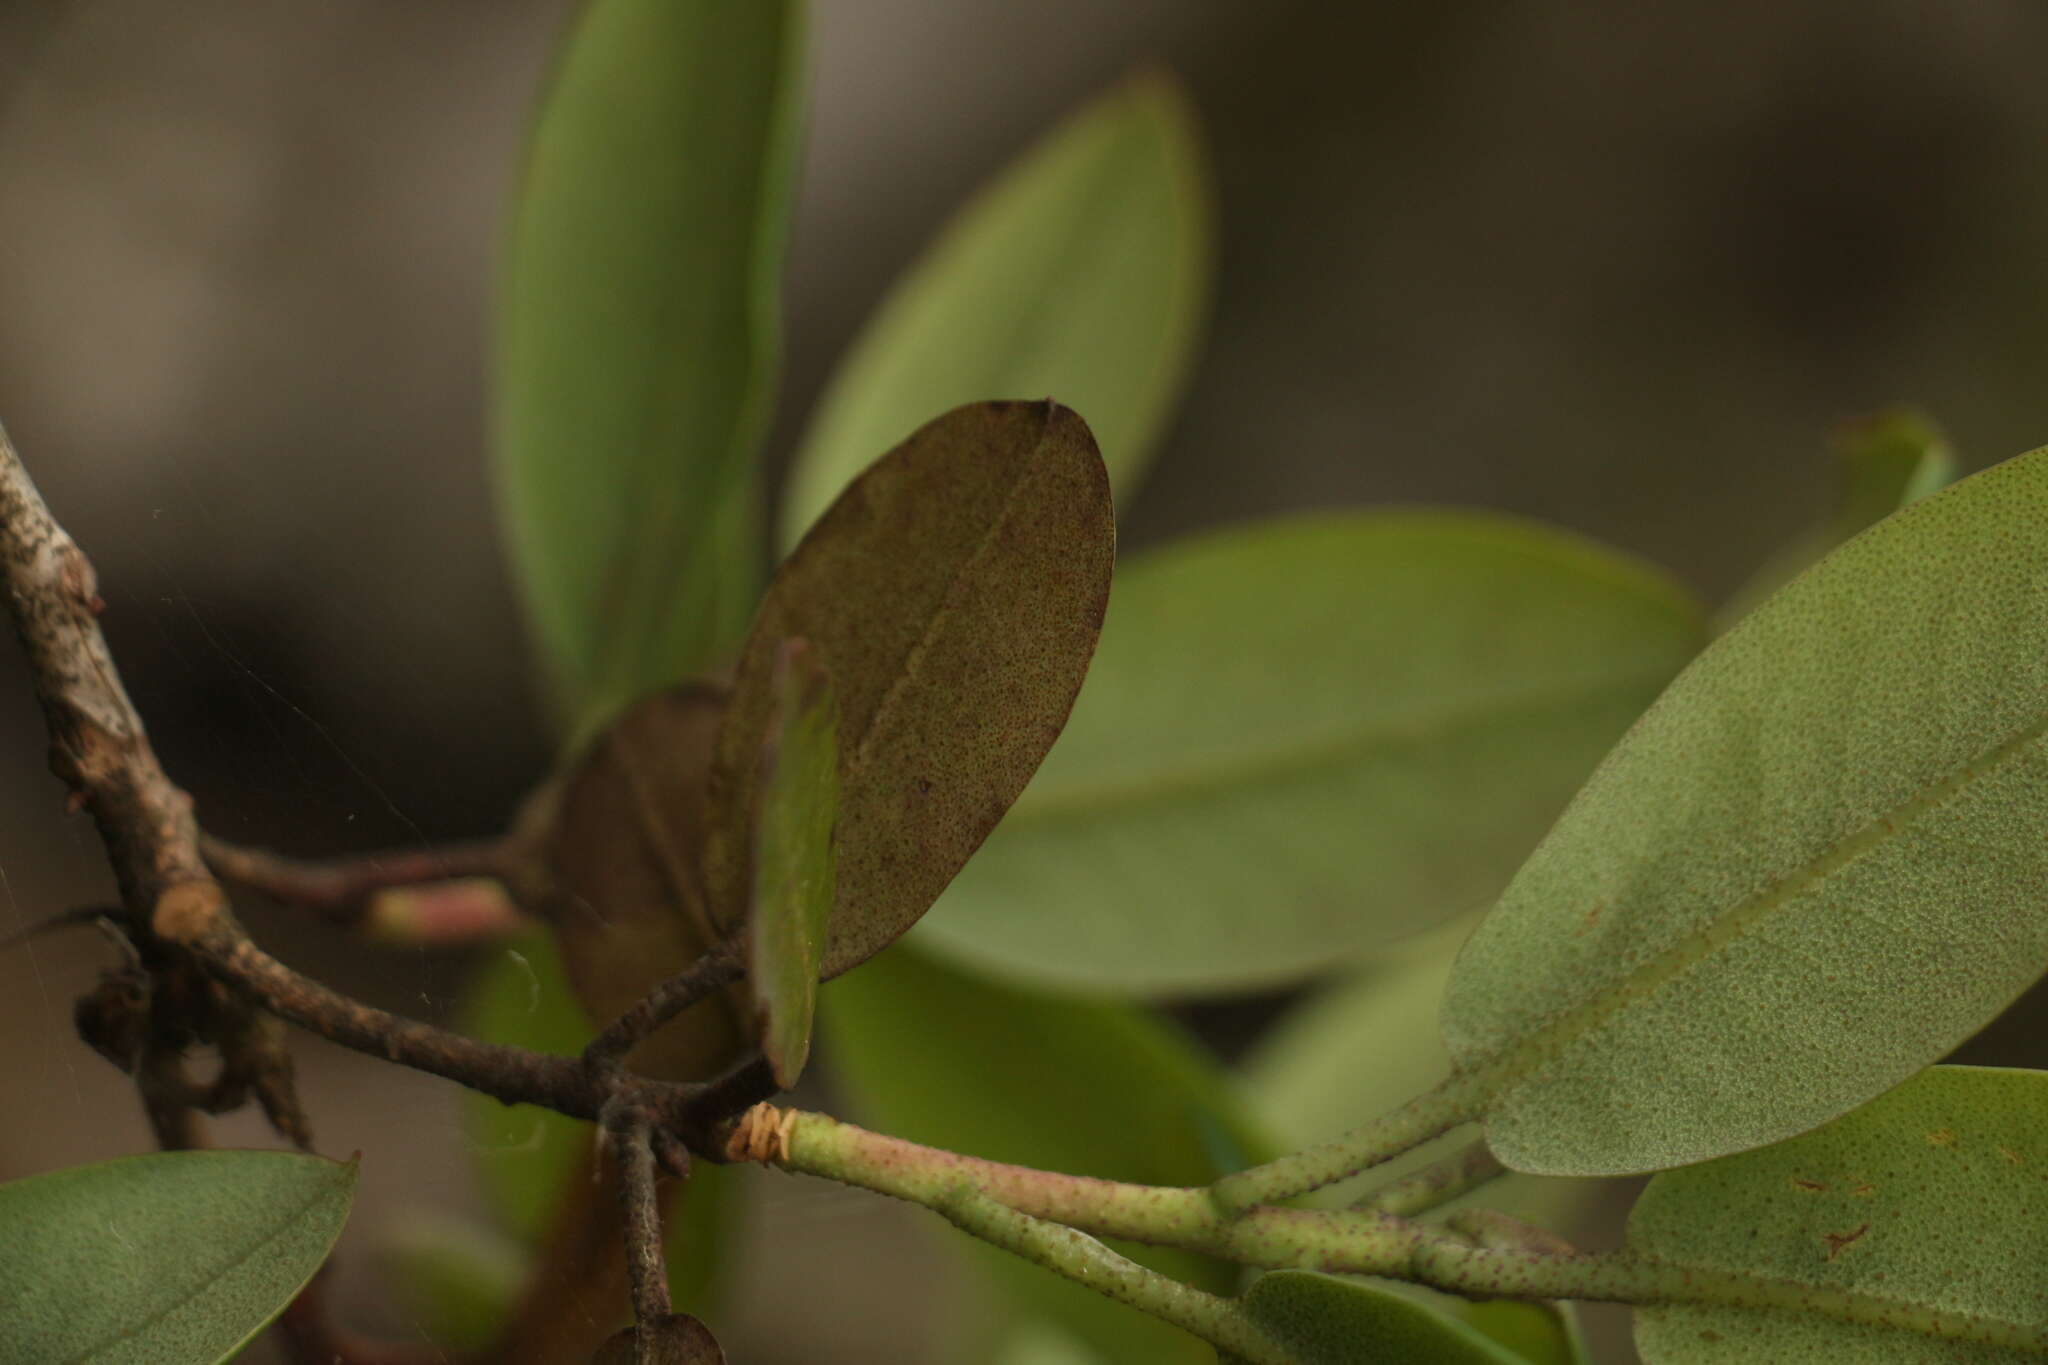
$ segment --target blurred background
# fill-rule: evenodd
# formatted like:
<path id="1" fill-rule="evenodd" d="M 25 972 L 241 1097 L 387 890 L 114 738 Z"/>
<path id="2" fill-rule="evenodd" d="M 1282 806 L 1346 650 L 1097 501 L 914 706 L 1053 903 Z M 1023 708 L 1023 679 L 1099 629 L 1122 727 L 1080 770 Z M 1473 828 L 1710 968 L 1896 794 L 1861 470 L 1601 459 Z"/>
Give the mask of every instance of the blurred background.
<path id="1" fill-rule="evenodd" d="M 1284 510 L 1405 500 L 1483 504 L 1554 520 L 1662 562 L 1713 599 L 1824 504 L 1828 428 L 1897 399 L 1924 405 L 1949 429 L 1970 469 L 2048 441 L 2048 179 L 2040 171 L 2048 98 L 2038 70 L 2048 13 L 2024 0 L 1667 7 L 1207 0 L 815 0 L 811 122 L 786 298 L 789 351 L 771 459 L 785 457 L 831 365 L 891 279 L 977 184 L 1071 107 L 1141 62 L 1168 65 L 1189 83 L 1209 139 L 1224 230 L 1212 341 L 1124 543 Z M 469 836 L 497 829 L 551 752 L 493 524 L 483 436 L 487 325 L 501 226 L 528 114 L 569 5 L 506 0 L 0 0 L 0 415 L 57 513 L 98 563 L 110 639 L 167 767 L 226 836 L 313 854 Z M 761 1277 L 720 1333 L 736 1361 L 916 1361 L 945 1328 L 877 1306 L 852 1265 L 907 1265 L 943 1305 L 951 1269 L 907 1210 L 786 1180 L 771 1183 L 753 1253 L 805 1288 L 795 1313 Z M 0 1179 L 146 1148 L 150 1138 L 128 1086 L 71 1034 L 69 1005 L 109 955 L 88 935 L 0 954 Z M 325 1150 L 371 1152 L 344 1271 L 366 1324 L 403 1329 L 370 1294 L 366 1247 L 402 1203 L 474 1201 L 451 1087 L 304 1043 L 305 1084 Z M 64 816 L 31 692 L 0 650 L 0 932 L 111 891 L 89 823 Z M 252 905 L 251 929 L 283 957 L 384 1005 L 437 1017 L 473 959 L 367 949 L 293 916 Z M 2041 1062 L 1998 1041 L 2039 1034 L 2007 1021 L 1972 1057 Z M 1203 1020 L 1228 1047 L 1241 1015 Z M 240 1119 L 219 1140 L 264 1140 Z"/>

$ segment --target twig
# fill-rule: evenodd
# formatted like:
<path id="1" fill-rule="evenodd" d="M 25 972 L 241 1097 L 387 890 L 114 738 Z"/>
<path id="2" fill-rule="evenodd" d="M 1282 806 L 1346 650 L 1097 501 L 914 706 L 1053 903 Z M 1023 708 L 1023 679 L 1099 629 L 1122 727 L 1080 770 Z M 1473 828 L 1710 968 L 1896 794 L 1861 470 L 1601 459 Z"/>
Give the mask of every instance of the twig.
<path id="1" fill-rule="evenodd" d="M 344 927 L 364 927 L 381 936 L 446 945 L 504 936 L 526 923 L 505 888 L 510 853 L 508 840 L 500 839 L 423 849 L 390 851 L 324 861 L 297 860 L 202 833 L 199 845 L 207 863 L 224 883 L 254 891 L 280 903 L 311 910 Z"/>
<path id="2" fill-rule="evenodd" d="M 736 940 L 728 940 L 716 945 L 681 972 L 659 985 L 600 1032 L 583 1051 L 586 1062 L 596 1067 L 616 1063 L 654 1031 L 712 993 L 742 978 L 745 966 Z"/>
<path id="3" fill-rule="evenodd" d="M 635 1320 L 641 1326 L 643 1338 L 657 1321 L 672 1311 L 662 1239 L 660 1205 L 656 1187 L 656 1163 L 649 1115 L 615 1101 L 608 1104 L 601 1120 L 620 1173 L 622 1221 Z M 647 1357 L 644 1339 L 640 1356 Z"/>
<path id="4" fill-rule="evenodd" d="M 73 804 L 90 812 L 109 855 L 127 917 L 136 924 L 146 923 L 160 895 L 183 883 L 212 883 L 199 853 L 190 799 L 164 775 L 119 677 L 95 618 L 104 607 L 90 562 L 50 513 L 6 435 L 0 429 L 0 571 L 4 571 L 9 609 L 27 655 L 49 732 L 51 769 L 71 788 Z"/>
<path id="5" fill-rule="evenodd" d="M 1297 1358 L 1252 1321 L 1235 1301 L 1189 1286 L 1122 1256 L 1095 1239 L 1070 1228 L 1020 1213 L 966 1185 L 938 1204 L 937 1211 L 960 1229 L 1087 1287 L 1191 1333 L 1255 1365 L 1293 1365 Z"/>
<path id="6" fill-rule="evenodd" d="M 1482 1141 L 1476 1141 L 1456 1152 L 1378 1189 L 1355 1202 L 1352 1207 L 1403 1217 L 1413 1217 L 1438 1207 L 1506 1174 L 1506 1169 Z"/>

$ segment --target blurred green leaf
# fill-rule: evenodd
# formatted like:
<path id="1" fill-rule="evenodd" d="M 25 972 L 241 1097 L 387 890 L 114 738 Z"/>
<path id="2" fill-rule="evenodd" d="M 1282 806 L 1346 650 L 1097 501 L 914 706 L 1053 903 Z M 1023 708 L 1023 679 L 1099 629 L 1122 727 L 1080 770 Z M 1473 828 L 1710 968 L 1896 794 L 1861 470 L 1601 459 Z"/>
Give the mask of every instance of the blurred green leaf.
<path id="1" fill-rule="evenodd" d="M 1794 539 L 1763 564 L 1723 607 L 1718 617 L 1725 629 L 1830 551 L 1896 511 L 1950 484 L 1956 476 L 1956 457 L 1944 434 L 1929 418 L 1910 409 L 1897 408 L 1840 427 L 1831 444 L 1836 463 L 1836 505 L 1823 524 Z"/>
<path id="2" fill-rule="evenodd" d="M 868 958 L 917 921 L 1025 786 L 1066 719 L 1094 649 L 1109 591 L 1114 532 L 1106 475 L 1087 426 L 1073 413 L 1053 403 L 995 402 L 961 407 L 927 424 L 852 483 L 774 576 L 742 655 L 717 746 L 710 803 L 715 822 L 706 863 L 715 923 L 729 930 L 743 923 L 752 888 L 750 815 L 757 807 L 757 756 L 771 706 L 774 656 L 784 638 L 803 637 L 829 674 L 838 700 L 841 750 L 836 899 L 822 972 L 829 978 Z"/>
<path id="3" fill-rule="evenodd" d="M 99 1365 L 226 1361 L 287 1306 L 328 1256 L 347 1219 L 356 1188 L 357 1165 L 275 1150 L 149 1153 L 0 1184 L 0 1359 L 24 1362 L 88 1362 Z"/>
<path id="4" fill-rule="evenodd" d="M 895 287 L 846 357 L 823 397 L 791 472 L 780 535 L 792 546 L 838 493 L 876 457 L 937 412 L 980 399 L 1053 397 L 1084 415 L 1100 444 L 1120 503 L 1136 488 L 1184 384 L 1207 305 L 1212 257 L 1212 210 L 1191 110 L 1173 79 L 1154 73 L 1129 80 L 1084 108 L 1017 161 L 968 205 Z"/>
<path id="5" fill-rule="evenodd" d="M 833 834 L 837 817 L 839 752 L 836 709 L 830 682 L 807 644 L 792 639 L 779 648 L 774 683 L 776 702 L 762 756 L 762 794 L 756 849 L 749 980 L 758 1001 L 763 1051 L 781 1088 L 792 1088 L 809 1055 L 816 994 L 835 888 Z"/>
<path id="6" fill-rule="evenodd" d="M 1291 519 L 1204 537 L 1156 551 L 1121 569 L 1100 650 L 1066 730 L 1036 779 L 919 932 L 921 943 L 987 971 L 1076 989 L 1195 993 L 1280 983 L 1358 956 L 1493 898 L 1607 749 L 1704 640 L 1697 608 L 1660 573 L 1571 535 L 1490 514 L 1400 510 Z"/>
<path id="7" fill-rule="evenodd" d="M 2034 452 L 1978 475 L 1896 514 L 1832 553 L 1724 636 L 1682 675 L 1611 755 L 1468 942 L 1451 976 L 1443 1019 L 1453 1058 L 1488 1089 L 1487 1139 L 1501 1160 L 1524 1171 L 1615 1175 L 1682 1165 L 1803 1133 L 1892 1087 L 1976 1032 L 2042 972 L 2048 936 L 2038 899 L 2048 866 L 2048 611 L 2048 452 Z"/>
<path id="8" fill-rule="evenodd" d="M 1278 1271 L 1259 1276 L 1245 1293 L 1242 1306 L 1246 1315 L 1289 1350 L 1298 1365 L 1382 1365 L 1395 1361 L 1420 1365 L 1526 1365 L 1523 1359 L 1481 1333 L 1410 1298 L 1360 1282 L 1300 1271 Z"/>
<path id="9" fill-rule="evenodd" d="M 489 1345 L 506 1320 L 526 1277 L 528 1258 L 523 1245 L 492 1229 L 443 1215 L 417 1214 L 409 1216 L 384 1238 L 380 1256 L 385 1278 L 409 1317 L 436 1346 L 452 1352 L 475 1352 Z"/>
<path id="10" fill-rule="evenodd" d="M 1271 1155 L 1271 1145 L 1244 1121 L 1224 1080 L 1185 1039 L 1151 1015 L 1125 1005 L 1032 993 L 974 978 L 898 945 L 820 992 L 826 1040 L 854 1120 L 908 1139 L 992 1159 L 1105 1178 L 1181 1186 L 1204 1184 L 1218 1176 L 1205 1126 L 1218 1123 L 1253 1160 Z M 1111 1361 L 1201 1362 L 1209 1349 L 1193 1337 L 1002 1252 L 957 1239 L 1017 1302 Z M 1118 1245 L 1123 1254 L 1219 1294 L 1235 1290 L 1235 1268 L 1188 1252 Z"/>
<path id="11" fill-rule="evenodd" d="M 538 1247 L 553 1229 L 554 1214 L 571 1182 L 589 1182 L 594 1161 L 592 1125 L 532 1106 L 509 1106 L 472 1091 L 462 1096 L 464 1123 L 488 1205 L 510 1233 L 527 1247 Z M 538 929 L 494 951 L 469 985 L 458 1014 L 458 1029 L 472 1037 L 558 1055 L 579 1055 L 594 1031 L 578 1002 L 549 933 Z M 686 1185 L 678 1216 L 672 1212 L 666 1232 L 672 1294 L 679 1307 L 705 1307 L 716 1294 L 721 1258 L 704 1255 L 705 1246 L 723 1245 L 741 1215 L 738 1184 L 726 1170 L 697 1162 Z"/>
<path id="12" fill-rule="evenodd" d="M 590 1125 L 534 1106 L 504 1104 L 480 1093 L 465 1091 L 462 1096 L 465 1126 L 488 1203 L 512 1234 L 531 1247 L 548 1232 L 549 1218 L 566 1180 L 588 1177 L 592 1141 Z M 491 951 L 465 993 L 456 1024 L 461 1032 L 483 1040 L 558 1055 L 578 1055 L 593 1032 L 574 995 L 549 934 L 537 928 Z"/>
<path id="13" fill-rule="evenodd" d="M 558 62 L 532 136 L 502 283 L 493 428 L 504 522 L 537 637 L 570 719 L 581 727 L 642 692 L 708 668 L 736 644 L 757 594 L 754 454 L 769 413 L 778 351 L 778 293 L 802 90 L 800 7 L 785 0 L 589 0 Z"/>
<path id="14" fill-rule="evenodd" d="M 1477 920 L 1469 915 L 1380 955 L 1356 976 L 1313 993 L 1280 1017 L 1241 1063 L 1245 1104 L 1289 1151 L 1308 1146 L 1370 1122 L 1430 1088 L 1451 1071 L 1450 1057 L 1437 1028 L 1437 1015 L 1456 954 Z M 1469 1200 L 1575 1239 L 1583 1234 L 1600 1194 L 1593 1183 L 1510 1173 L 1443 1207 L 1448 1211 Z M 1459 1133 L 1373 1169 L 1364 1180 L 1372 1186 L 1390 1182 L 1456 1150 L 1470 1137 Z M 1339 1205 L 1358 1195 L 1359 1187 L 1342 1185 L 1317 1200 Z"/>
<path id="15" fill-rule="evenodd" d="M 1517 1359 L 1532 1365 L 1591 1365 L 1570 1306 L 1558 1303 L 1493 1300 L 1462 1304 L 1458 1312 L 1464 1322 L 1493 1341 L 1507 1348 Z"/>
<path id="16" fill-rule="evenodd" d="M 1114 1365 L 1054 1324 L 1042 1319 L 1026 1319 L 1010 1330 L 992 1357 L 996 1365 Z"/>
<path id="17" fill-rule="evenodd" d="M 1857 1292 L 1896 1302 L 1902 1325 L 1933 1309 L 2016 1326 L 2040 1340 L 2048 1334 L 2043 1265 L 2048 1253 L 2048 1148 L 2041 1117 L 2048 1109 L 2048 1073 L 1937 1066 L 1815 1132 L 1764 1149 L 1657 1176 L 1639 1200 L 1628 1227 L 1630 1249 L 1676 1265 L 1763 1274 L 1814 1288 Z M 2038 1352 L 1977 1346 L 1884 1327 L 1851 1325 L 1791 1313 L 1676 1306 L 1638 1309 L 1635 1336 L 1649 1365 L 1734 1365 L 1767 1360 L 1779 1365 L 1932 1365 L 1936 1363 L 2038 1361 Z"/>

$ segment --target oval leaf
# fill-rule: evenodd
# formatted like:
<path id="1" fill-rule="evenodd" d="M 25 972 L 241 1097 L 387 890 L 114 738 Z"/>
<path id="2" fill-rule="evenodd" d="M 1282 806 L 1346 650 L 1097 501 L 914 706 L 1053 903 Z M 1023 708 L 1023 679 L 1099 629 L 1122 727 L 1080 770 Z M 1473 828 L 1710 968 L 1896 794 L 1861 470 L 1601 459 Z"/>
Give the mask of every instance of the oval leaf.
<path id="1" fill-rule="evenodd" d="M 837 817 L 839 752 L 835 701 L 828 678 L 804 641 L 786 641 L 778 655 L 775 680 L 776 704 L 761 761 L 761 809 L 757 830 L 749 980 L 758 1002 L 763 1051 L 783 1089 L 793 1086 L 808 1057 L 819 974 L 835 887 L 833 833 Z"/>
<path id="2" fill-rule="evenodd" d="M 1134 78 L 1088 106 L 1038 144 L 968 205 L 893 290 L 843 362 L 825 393 L 794 464 L 785 500 L 782 543 L 793 544 L 849 481 L 932 413 L 994 394 L 1054 395 L 1086 415 L 1103 450 L 1119 500 L 1135 488 L 1183 386 L 1210 291 L 1212 212 L 1191 112 L 1177 84 L 1162 75 Z"/>
<path id="3" fill-rule="evenodd" d="M 1590 1365 L 1590 1359 L 1570 1305 L 1560 1303 L 1493 1300 L 1463 1304 L 1459 1314 L 1463 1321 L 1481 1334 L 1503 1346 L 1528 1365 Z"/>
<path id="4" fill-rule="evenodd" d="M 752 459 L 768 414 L 777 352 L 777 298 L 802 84 L 800 23 L 787 0 L 591 0 L 559 61 L 532 137 L 504 274 L 495 383 L 494 437 L 504 520 L 534 629 L 572 717 L 580 722 L 716 662 L 736 643 L 756 594 Z"/>
<path id="5" fill-rule="evenodd" d="M 1127 1005 L 1032 993 L 967 975 L 901 945 L 820 992 L 826 1042 L 853 1119 L 898 1136 L 986 1158 L 1099 1177 L 1176 1186 L 1203 1185 L 1231 1167 L 1268 1156 L 1268 1145 L 1244 1120 L 1216 1069 L 1183 1037 L 1152 1016 Z M 954 1237 L 1022 1308 L 1053 1323 L 1107 1360 L 1194 1364 L 1210 1359 L 1208 1347 L 1180 1331 L 991 1247 Z M 1188 1252 L 1117 1245 L 1119 1251 L 1185 1281 L 1222 1294 L 1235 1289 L 1235 1268 Z"/>
<path id="6" fill-rule="evenodd" d="M 502 1225 L 522 1242 L 536 1246 L 547 1233 L 549 1217 L 568 1181 L 586 1175 L 592 1147 L 589 1124 L 535 1106 L 506 1104 L 474 1091 L 462 1092 L 464 1125 L 485 1197 Z M 486 1041 L 558 1055 L 577 1055 L 594 1032 L 576 1000 L 550 936 L 537 928 L 491 951 L 466 989 L 456 1022 L 464 1034 Z"/>
<path id="7" fill-rule="evenodd" d="M 1007 819 L 919 932 L 930 946 L 986 970 L 1081 989 L 1189 993 L 1273 985 L 1351 958 L 1493 898 L 1608 748 L 1705 639 L 1697 609 L 1660 574 L 1575 537 L 1494 515 L 1403 510 L 1288 520 L 1191 540 L 1141 558 L 1120 571 L 1102 646 L 1063 738 Z"/>
<path id="8" fill-rule="evenodd" d="M 644 697 L 619 716 L 566 771 L 553 799 L 543 851 L 548 889 L 542 902 L 577 996 L 594 1022 L 607 1022 L 632 1006 L 657 984 L 685 968 L 726 935 L 711 923 L 703 872 L 703 845 L 710 822 L 706 785 L 715 740 L 727 705 L 725 692 L 708 684 L 688 684 Z M 635 1070 L 667 1080 L 706 1080 L 723 1071 L 753 1039 L 743 987 L 733 987 L 694 1006 L 637 1047 L 627 1060 Z"/>
<path id="9" fill-rule="evenodd" d="M 142 1155 L 0 1184 L 0 1358 L 12 1361 L 135 1362 L 228 1360 L 288 1304 L 326 1259 L 346 1220 L 356 1187 L 357 1166 L 284 1151 L 207 1151 Z"/>
<path id="10" fill-rule="evenodd" d="M 1900 1082 L 1985 1024 L 2040 973 L 2048 942 L 2038 891 L 2048 872 L 2048 613 L 2048 451 L 2011 461 L 1902 511 L 1836 551 L 1723 637 L 1680 677 L 1607 760 L 1467 944 L 1448 987 L 1443 1022 L 1454 1057 L 1490 1095 L 1487 1139 L 1503 1161 L 1525 1171 L 1614 1175 L 1692 1163 L 1805 1132 Z"/>
<path id="11" fill-rule="evenodd" d="M 1784 1312 L 1673 1306 L 1637 1310 L 1635 1336 L 1649 1365 L 1734 1365 L 1766 1360 L 1787 1365 L 1912 1365 L 2038 1361 L 2040 1351 L 1997 1348 L 1918 1334 L 1910 1326 L 1930 1309 L 1973 1316 L 2048 1341 L 2044 1256 L 2048 1256 L 2048 1147 L 2040 1117 L 2048 1110 L 2048 1073 L 1938 1066 L 1816 1132 L 1757 1151 L 1661 1175 L 1652 1181 L 1630 1217 L 1630 1248 L 1676 1265 L 1765 1275 L 1805 1286 L 1861 1293 L 1896 1302 L 1902 1329 L 1846 1324 Z"/>
<path id="12" fill-rule="evenodd" d="M 849 487 L 775 575 L 744 651 L 717 749 L 712 806 L 718 820 L 709 858 L 714 916 L 725 929 L 742 923 L 752 884 L 749 822 L 757 802 L 755 761 L 773 698 L 772 665 L 782 639 L 803 636 L 816 650 L 838 693 L 841 749 L 836 902 L 822 971 L 829 979 L 890 943 L 921 916 L 1022 790 L 1064 724 L 1095 646 L 1107 598 L 1115 535 L 1106 475 L 1086 425 L 1070 410 L 1047 402 L 974 404 L 935 419 Z"/>
<path id="13" fill-rule="evenodd" d="M 1297 1365 L 1380 1365 L 1393 1361 L 1430 1365 L 1526 1365 L 1526 1360 L 1473 1328 L 1438 1313 L 1412 1299 L 1367 1284 L 1301 1271 L 1278 1271 L 1259 1276 L 1242 1297 L 1243 1313 L 1290 1352 Z"/>

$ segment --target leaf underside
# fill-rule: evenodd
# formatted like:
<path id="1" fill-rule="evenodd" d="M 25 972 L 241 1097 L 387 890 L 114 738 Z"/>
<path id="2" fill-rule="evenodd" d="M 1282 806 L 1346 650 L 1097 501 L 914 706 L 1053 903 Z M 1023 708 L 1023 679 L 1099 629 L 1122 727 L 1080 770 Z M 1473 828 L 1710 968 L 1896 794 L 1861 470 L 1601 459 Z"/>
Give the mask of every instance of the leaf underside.
<path id="1" fill-rule="evenodd" d="M 1663 1307 L 1636 1311 L 1636 1338 L 1647 1365 L 1741 1365 L 1764 1360 L 1794 1365 L 1920 1365 L 2037 1361 L 2048 1344 L 2048 1147 L 2041 1116 L 2048 1111 L 2048 1073 L 1945 1066 L 1927 1070 L 1886 1095 L 1810 1134 L 1771 1147 L 1657 1176 L 1637 1203 L 1628 1226 L 1631 1250 L 1679 1265 L 1762 1274 L 1810 1286 L 1875 1295 L 1897 1303 L 1900 1328 L 1854 1325 L 1791 1314 L 1725 1308 Z M 1930 1308 L 2000 1323 L 2032 1337 L 2032 1349 L 1975 1345 L 1913 1331 L 1918 1314 Z"/>
<path id="2" fill-rule="evenodd" d="M 226 1361 L 286 1306 L 325 1260 L 346 1220 L 356 1187 L 356 1166 L 292 1152 L 205 1151 L 134 1156 L 15 1181 L 0 1190 L 0 1359 L 121 1365 Z"/>
<path id="3" fill-rule="evenodd" d="M 1910 507 L 1840 548 L 1731 630 L 1682 675 L 1604 763 L 1465 947 L 1447 990 L 1442 1023 L 1456 1062 L 1488 1078 L 1487 1135 L 1497 1155 L 1518 1169 L 1561 1174 L 1619 1174 L 1684 1165 L 1813 1129 L 1928 1065 L 1997 1014 L 2048 962 L 2048 926 L 2038 895 L 2048 865 L 2048 455 L 2040 452 L 2010 461 Z"/>
<path id="4" fill-rule="evenodd" d="M 713 922 L 728 930 L 743 922 L 752 886 L 750 816 L 758 801 L 756 758 L 772 704 L 774 659 L 783 639 L 805 638 L 832 679 L 839 705 L 841 758 L 835 906 L 822 971 L 827 979 L 860 963 L 917 921 L 1021 791 L 1064 724 L 1093 652 L 1108 594 L 1115 535 L 1106 476 L 1087 427 L 1075 414 L 1052 403 L 988 402 L 956 409 L 926 425 L 852 484 L 777 571 L 741 657 L 715 754 L 710 804 L 715 821 L 707 862 Z"/>

